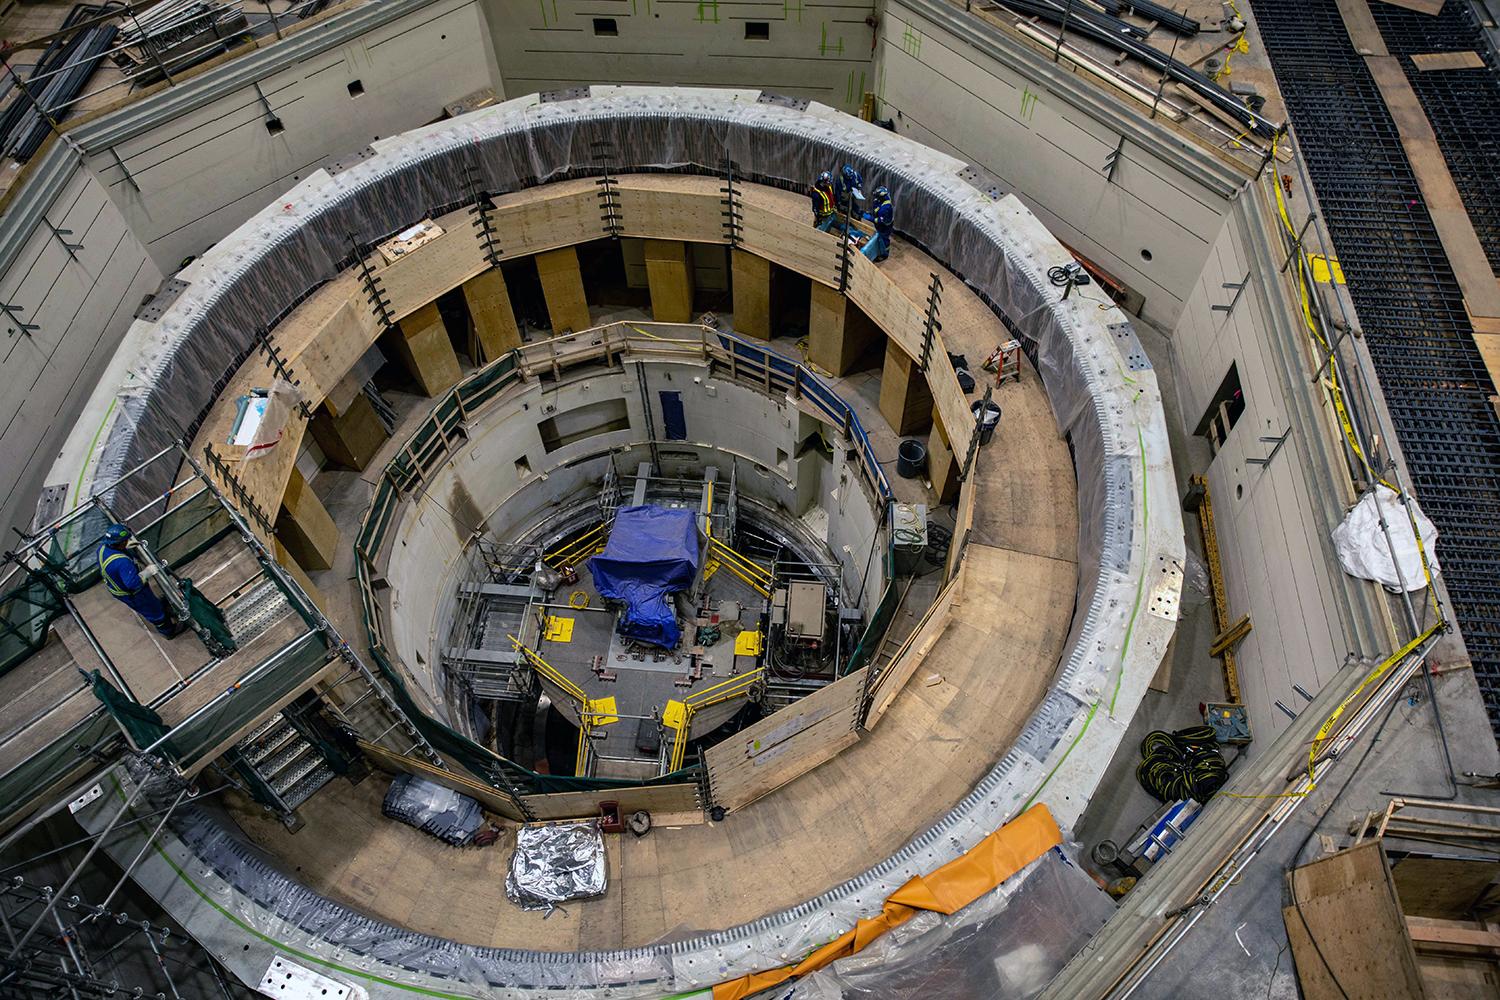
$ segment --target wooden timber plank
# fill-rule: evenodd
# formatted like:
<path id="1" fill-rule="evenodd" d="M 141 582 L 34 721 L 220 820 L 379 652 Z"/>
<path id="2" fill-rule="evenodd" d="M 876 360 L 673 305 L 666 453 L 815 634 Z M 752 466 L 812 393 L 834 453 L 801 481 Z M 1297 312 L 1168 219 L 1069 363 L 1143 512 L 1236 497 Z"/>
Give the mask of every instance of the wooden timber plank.
<path id="1" fill-rule="evenodd" d="M 1415 67 L 1420 71 L 1426 72 L 1465 69 L 1482 69 L 1486 65 L 1482 57 L 1474 51 L 1414 54 L 1410 57 Z"/>
<path id="2" fill-rule="evenodd" d="M 1446 0 L 1382 0 L 1386 3 L 1431 16 L 1435 16 L 1441 12 Z"/>
<path id="3" fill-rule="evenodd" d="M 1444 159 L 1435 134 L 1398 60 L 1393 57 L 1367 57 L 1366 62 L 1397 127 L 1428 209 L 1460 286 L 1469 313 L 1487 317 L 1500 317 L 1500 288 Z"/>

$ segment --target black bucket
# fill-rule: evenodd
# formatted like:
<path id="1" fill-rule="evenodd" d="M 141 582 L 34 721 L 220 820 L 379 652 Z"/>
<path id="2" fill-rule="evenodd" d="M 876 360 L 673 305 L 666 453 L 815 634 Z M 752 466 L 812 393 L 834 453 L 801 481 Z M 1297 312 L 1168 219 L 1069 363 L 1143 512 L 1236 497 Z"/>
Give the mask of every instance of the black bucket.
<path id="1" fill-rule="evenodd" d="M 902 478 L 913 479 L 917 478 L 921 475 L 925 468 L 927 457 L 927 449 L 923 443 L 915 439 L 908 439 L 901 442 L 898 452 L 897 471 Z"/>
<path id="2" fill-rule="evenodd" d="M 1001 409 L 997 404 L 980 400 L 973 403 L 971 407 L 979 432 L 981 445 L 988 444 L 992 439 L 997 428 L 1001 415 Z"/>

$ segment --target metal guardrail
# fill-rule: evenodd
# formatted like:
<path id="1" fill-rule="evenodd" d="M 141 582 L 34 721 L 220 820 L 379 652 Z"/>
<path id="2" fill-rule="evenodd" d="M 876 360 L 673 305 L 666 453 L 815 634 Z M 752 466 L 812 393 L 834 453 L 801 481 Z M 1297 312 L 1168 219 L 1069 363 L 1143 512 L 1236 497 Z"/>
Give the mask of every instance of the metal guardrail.
<path id="1" fill-rule="evenodd" d="M 426 486 L 430 475 L 466 444 L 468 425 L 502 400 L 510 387 L 529 379 L 559 379 L 567 370 L 581 365 L 636 360 L 677 360 L 709 363 L 741 384 L 806 400 L 840 426 L 854 445 L 861 475 L 885 510 L 894 494 L 855 411 L 809 369 L 762 346 L 695 324 L 618 322 L 521 346 L 462 380 L 441 399 L 384 470 L 355 541 L 357 586 L 371 654 L 408 714 L 428 738 L 471 771 L 519 796 L 543 791 L 557 779 L 537 775 L 481 746 L 425 714 L 406 692 L 392 649 L 385 640 L 385 626 L 373 582 L 382 576 L 377 564 L 401 503 Z M 615 787 L 614 779 L 588 779 L 571 787 Z M 681 769 L 686 740 L 669 768 L 669 775 Z M 736 684 L 752 683 L 736 677 Z"/>

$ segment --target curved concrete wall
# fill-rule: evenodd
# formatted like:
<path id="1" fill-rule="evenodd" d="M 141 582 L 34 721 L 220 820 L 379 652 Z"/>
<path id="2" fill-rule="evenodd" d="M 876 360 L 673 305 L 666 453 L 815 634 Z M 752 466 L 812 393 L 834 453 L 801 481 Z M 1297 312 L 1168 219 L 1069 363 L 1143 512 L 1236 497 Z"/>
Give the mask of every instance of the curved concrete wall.
<path id="1" fill-rule="evenodd" d="M 363 921 L 358 941 L 337 940 L 333 915 L 284 912 L 281 895 L 231 885 L 223 891 L 278 929 L 275 943 L 324 956 L 356 956 L 368 984 L 434 984 L 497 995 L 479 980 L 518 993 L 547 986 L 602 988 L 620 997 L 702 986 L 799 957 L 877 910 L 888 892 L 967 849 L 1034 799 L 1046 802 L 1065 827 L 1075 821 L 1112 756 L 1173 632 L 1181 583 L 1182 532 L 1157 382 L 1123 315 L 1092 288 L 1061 300 L 1045 273 L 1070 257 L 1017 200 L 983 195 L 958 174 L 963 164 L 825 108 L 792 109 L 739 93 L 635 90 L 548 104 L 520 100 L 386 142 L 376 156 L 334 177 L 314 176 L 195 265 L 192 288 L 165 315 L 150 384 L 126 418 L 150 414 L 150 421 L 115 423 L 110 462 L 123 463 L 184 431 L 184 400 L 207 406 L 226 362 L 244 350 L 252 324 L 273 322 L 316 282 L 335 275 L 347 254 L 348 234 L 367 242 L 462 199 L 464 167 L 479 166 L 487 190 L 506 191 L 590 170 L 590 142 L 613 141 L 619 169 L 715 170 L 729 158 L 740 176 L 767 183 L 795 184 L 826 163 L 847 160 L 863 164 L 872 183 L 887 183 L 909 212 L 900 219 L 901 233 L 947 264 L 1027 337 L 1059 423 L 1074 448 L 1079 493 L 1081 583 L 1074 629 L 1053 686 L 1015 745 L 971 793 L 937 824 L 869 871 L 804 904 L 740 927 L 664 945 L 608 954 L 552 955 L 464 948 Z M 161 895 L 177 899 L 181 886 L 168 885 Z"/>
<path id="2" fill-rule="evenodd" d="M 441 715 L 449 717 L 436 669 L 440 647 L 446 639 L 454 591 L 469 563 L 466 545 L 481 517 L 493 538 L 510 540 L 542 517 L 561 499 L 600 482 L 611 454 L 620 473 L 634 473 L 637 461 L 649 459 L 647 422 L 642 410 L 641 386 L 631 364 L 624 369 L 599 366 L 567 371 L 562 382 L 527 381 L 507 388 L 504 398 L 466 424 L 467 441 L 395 513 L 382 593 L 391 600 L 386 642 Z M 821 501 L 847 481 L 858 497 L 841 496 L 839 515 L 828 519 L 825 544 L 845 568 L 845 582 L 851 591 L 859 589 L 858 576 L 868 570 L 865 592 L 878 596 L 885 582 L 882 563 L 866 559 L 879 525 L 878 502 L 855 469 L 845 475 L 845 453 L 837 448 L 831 460 L 818 452 L 794 459 L 803 414 L 794 404 L 710 373 L 707 364 L 641 362 L 649 395 L 667 388 L 681 393 L 688 439 L 661 444 L 663 463 L 673 475 L 673 453 L 697 454 L 702 465 L 717 465 L 721 482 L 728 482 L 731 462 L 737 462 L 740 494 L 792 511 Z M 622 399 L 629 425 L 546 451 L 537 423 L 608 399 Z M 805 479 L 792 463 L 816 464 Z"/>

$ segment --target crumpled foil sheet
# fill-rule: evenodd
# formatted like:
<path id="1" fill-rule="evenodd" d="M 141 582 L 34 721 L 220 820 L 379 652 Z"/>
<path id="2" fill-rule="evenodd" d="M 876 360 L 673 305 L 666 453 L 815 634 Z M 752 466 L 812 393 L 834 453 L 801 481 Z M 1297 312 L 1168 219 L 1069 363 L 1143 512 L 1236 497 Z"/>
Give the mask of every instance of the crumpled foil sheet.
<path id="1" fill-rule="evenodd" d="M 598 820 L 577 823 L 564 823 L 522 827 L 517 832 L 517 844 L 506 879 L 506 891 L 509 898 L 525 910 L 552 910 L 558 903 L 602 895 L 608 887 L 604 844 Z"/>

